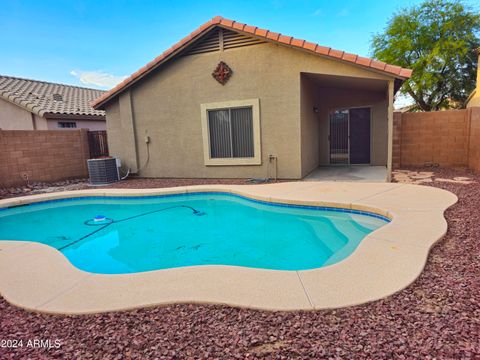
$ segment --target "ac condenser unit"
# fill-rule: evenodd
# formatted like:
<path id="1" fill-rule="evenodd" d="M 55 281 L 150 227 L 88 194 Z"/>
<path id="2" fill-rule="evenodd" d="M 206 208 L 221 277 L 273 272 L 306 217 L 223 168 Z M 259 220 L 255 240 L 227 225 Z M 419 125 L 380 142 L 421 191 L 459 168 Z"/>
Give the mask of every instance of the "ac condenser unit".
<path id="1" fill-rule="evenodd" d="M 91 159 L 87 160 L 88 166 L 90 184 L 95 185 L 104 185 L 113 183 L 119 181 L 119 172 L 116 158 L 100 158 L 98 159 Z"/>

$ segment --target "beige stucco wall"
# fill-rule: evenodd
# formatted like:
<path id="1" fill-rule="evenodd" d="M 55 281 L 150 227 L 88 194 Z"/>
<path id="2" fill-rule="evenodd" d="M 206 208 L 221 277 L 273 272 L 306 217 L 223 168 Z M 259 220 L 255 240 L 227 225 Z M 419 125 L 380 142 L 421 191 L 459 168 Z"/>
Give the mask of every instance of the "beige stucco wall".
<path id="1" fill-rule="evenodd" d="M 0 129 L 7 130 L 33 130 L 34 128 L 32 117 L 32 113 L 6 100 L 0 99 Z M 33 115 L 36 126 L 37 129 L 42 130 L 47 128 L 46 122 L 44 118 Z"/>
<path id="2" fill-rule="evenodd" d="M 319 111 L 317 114 L 313 109 L 315 106 L 319 110 L 319 98 L 316 87 L 313 81 L 302 76 L 301 81 L 301 153 L 302 177 L 307 175 L 320 164 L 320 133 L 321 117 Z"/>
<path id="3" fill-rule="evenodd" d="M 472 96 L 469 100 L 466 106 L 467 108 L 480 107 L 480 90 L 478 85 L 477 84 L 477 89 L 473 92 Z"/>
<path id="4" fill-rule="evenodd" d="M 180 57 L 146 77 L 121 96 L 107 105 L 107 127 L 111 154 L 121 157 L 123 163 L 135 170 L 140 167 L 140 175 L 150 177 L 244 178 L 267 176 L 270 154 L 278 156 L 278 178 L 301 178 L 307 169 L 317 163 L 317 159 L 315 137 L 303 143 L 300 137 L 308 137 L 310 125 L 315 126 L 314 119 L 305 113 L 302 118 L 303 105 L 308 107 L 313 100 L 306 95 L 301 100 L 301 71 L 346 76 L 386 79 L 383 75 L 344 63 L 323 58 L 283 46 L 267 43 L 219 52 Z M 262 165 L 234 166 L 208 166 L 204 165 L 200 105 L 204 103 L 251 99 L 257 98 L 260 102 L 261 143 Z M 212 78 L 211 74 L 219 61 L 224 61 L 233 69 L 233 75 L 227 84 L 222 86 Z M 150 138 L 150 158 L 146 166 L 147 148 L 144 139 L 147 134 Z"/>

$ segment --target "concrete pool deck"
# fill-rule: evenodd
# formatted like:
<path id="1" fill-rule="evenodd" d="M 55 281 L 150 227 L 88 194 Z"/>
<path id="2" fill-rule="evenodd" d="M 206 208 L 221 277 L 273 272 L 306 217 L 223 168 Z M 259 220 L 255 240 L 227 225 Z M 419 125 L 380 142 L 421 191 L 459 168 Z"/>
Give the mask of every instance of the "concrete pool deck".
<path id="1" fill-rule="evenodd" d="M 270 310 L 306 310 L 334 308 L 356 305 L 386 297 L 406 287 L 418 277 L 423 270 L 430 247 L 446 233 L 447 224 L 443 216 L 444 211 L 458 200 L 451 192 L 436 188 L 405 184 L 379 183 L 298 182 L 258 185 L 205 185 L 157 189 L 94 189 L 36 195 L 0 200 L 0 208 L 54 199 L 88 196 L 123 196 L 154 195 L 197 192 L 230 192 L 256 199 L 273 202 L 348 208 L 373 212 L 391 218 L 391 222 L 368 235 L 348 258 L 338 263 L 317 269 L 302 271 L 267 270 L 230 266 L 196 266 L 153 271 L 141 273 L 114 275 L 93 274 L 76 269 L 57 249 L 34 242 L 0 241 L 0 294 L 11 303 L 30 310 L 52 313 L 75 314 L 122 310 L 155 305 L 178 303 L 211 303 Z"/>

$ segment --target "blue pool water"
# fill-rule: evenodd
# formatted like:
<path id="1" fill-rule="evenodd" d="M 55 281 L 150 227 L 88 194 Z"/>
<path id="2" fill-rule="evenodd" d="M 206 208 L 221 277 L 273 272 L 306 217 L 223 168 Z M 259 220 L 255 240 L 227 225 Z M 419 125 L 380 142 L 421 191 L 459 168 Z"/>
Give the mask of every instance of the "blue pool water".
<path id="1" fill-rule="evenodd" d="M 292 206 L 265 203 L 229 194 L 213 193 L 200 193 L 166 196 L 125 198 L 93 197 L 51 201 L 4 209 L 0 209 L 0 240 L 26 240 L 46 244 L 60 250 L 76 268 L 90 272 L 110 274 L 129 273 L 196 265 L 232 265 L 267 269 L 300 270 L 316 268 L 335 263 L 350 255 L 366 235 L 387 223 L 388 219 L 373 214 L 327 208 Z"/>

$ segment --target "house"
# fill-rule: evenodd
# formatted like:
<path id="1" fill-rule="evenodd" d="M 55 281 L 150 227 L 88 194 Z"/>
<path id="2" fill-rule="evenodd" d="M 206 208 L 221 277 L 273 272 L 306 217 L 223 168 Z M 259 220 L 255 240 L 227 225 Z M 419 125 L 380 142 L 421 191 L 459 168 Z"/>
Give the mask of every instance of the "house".
<path id="1" fill-rule="evenodd" d="M 145 177 L 220 178 L 266 178 L 301 179 L 320 166 L 361 164 L 382 166 L 391 171 L 392 162 L 393 96 L 405 80 L 411 76 L 411 70 L 373 60 L 216 16 L 92 103 L 95 109 L 106 111 L 110 153 L 116 156 L 134 172 Z"/>
<path id="2" fill-rule="evenodd" d="M 477 67 L 476 88 L 470 95 L 467 100 L 466 105 L 467 108 L 474 107 L 480 107 L 480 49 L 479 47 L 476 51 L 478 58 Z"/>
<path id="3" fill-rule="evenodd" d="M 7 76 L 0 75 L 0 130 L 46 130 L 84 128 L 91 130 L 105 130 L 105 111 L 93 109 L 90 102 L 101 96 L 104 91 L 67 85 Z"/>

